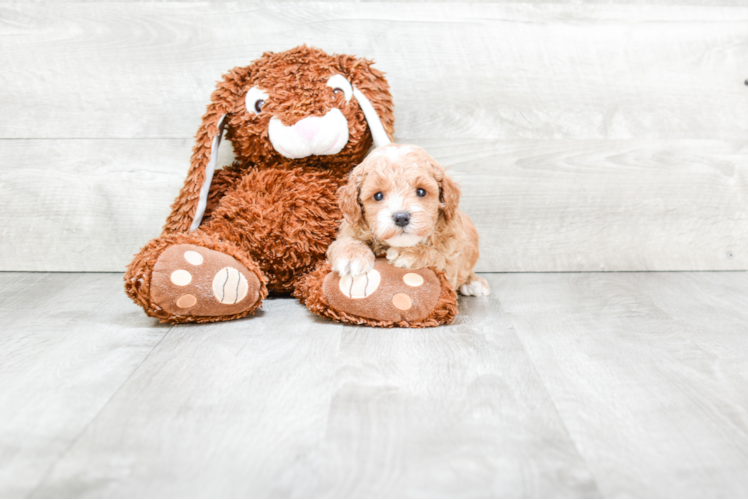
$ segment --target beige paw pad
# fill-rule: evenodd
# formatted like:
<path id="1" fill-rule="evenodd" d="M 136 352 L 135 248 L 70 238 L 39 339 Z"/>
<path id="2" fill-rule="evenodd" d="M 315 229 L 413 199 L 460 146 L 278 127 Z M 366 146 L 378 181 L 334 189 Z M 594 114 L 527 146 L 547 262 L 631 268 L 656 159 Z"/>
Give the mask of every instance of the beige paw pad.
<path id="1" fill-rule="evenodd" d="M 408 273 L 403 276 L 403 282 L 408 285 L 414 287 L 418 287 L 424 284 L 424 280 L 421 275 L 414 273 Z"/>
<path id="2" fill-rule="evenodd" d="M 438 305 L 445 286 L 450 286 L 442 283 L 439 276 L 432 269 L 404 269 L 393 266 L 381 257 L 375 260 L 374 270 L 368 274 L 368 287 L 364 276 L 354 279 L 350 277 L 342 277 L 336 272 L 330 272 L 324 279 L 322 287 L 325 300 L 338 319 L 342 317 L 342 321 L 360 324 L 359 320 L 370 320 L 392 322 L 417 322 L 425 320 L 432 313 Z"/>
<path id="3" fill-rule="evenodd" d="M 377 270 L 372 270 L 367 273 L 354 276 L 347 275 L 339 279 L 339 289 L 346 297 L 354 299 L 362 299 L 368 297 L 377 290 L 381 281 L 381 275 Z"/>
<path id="4" fill-rule="evenodd" d="M 165 313 L 174 316 L 211 317 L 230 316 L 239 314 L 257 305 L 262 288 L 262 284 L 258 275 L 250 271 L 233 257 L 218 251 L 191 244 L 178 244 L 167 247 L 159 256 L 153 268 L 150 292 L 152 304 Z"/>
<path id="5" fill-rule="evenodd" d="M 192 275 L 188 271 L 179 269 L 172 272 L 170 278 L 172 283 L 178 286 L 185 286 L 189 284 L 192 280 Z"/>
<path id="6" fill-rule="evenodd" d="M 180 297 L 176 302 L 177 306 L 184 309 L 189 308 L 193 306 L 197 303 L 197 299 L 194 295 L 187 294 Z"/>
<path id="7" fill-rule="evenodd" d="M 404 311 L 408 310 L 412 308 L 412 300 L 407 294 L 403 293 L 396 293 L 392 298 L 392 302 L 395 307 L 400 310 Z"/>
<path id="8" fill-rule="evenodd" d="M 223 304 L 235 304 L 242 300 L 246 295 L 248 290 L 248 283 L 246 277 L 236 269 L 232 267 L 225 267 L 219 271 L 215 276 L 212 283 L 212 287 L 215 298 Z"/>
<path id="9" fill-rule="evenodd" d="M 185 252 L 183 256 L 186 261 L 191 264 L 195 266 L 201 265 L 204 261 L 203 256 L 199 253 L 195 251 L 189 251 Z"/>

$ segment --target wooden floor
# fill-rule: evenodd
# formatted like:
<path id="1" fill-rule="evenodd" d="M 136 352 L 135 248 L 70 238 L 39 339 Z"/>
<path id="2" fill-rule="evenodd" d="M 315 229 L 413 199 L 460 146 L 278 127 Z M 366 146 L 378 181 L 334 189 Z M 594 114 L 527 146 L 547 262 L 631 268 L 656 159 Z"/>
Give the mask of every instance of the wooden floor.
<path id="1" fill-rule="evenodd" d="M 309 497 L 472 497 L 495 496 L 526 497 L 746 497 L 748 488 L 748 272 L 639 273 L 485 274 L 495 293 L 489 298 L 461 298 L 461 314 L 452 326 L 426 330 L 386 330 L 343 326 L 316 318 L 290 298 L 271 299 L 255 318 L 211 325 L 161 325 L 144 316 L 124 295 L 119 274 L 0 273 L 0 495 L 7 497 L 276 496 Z"/>

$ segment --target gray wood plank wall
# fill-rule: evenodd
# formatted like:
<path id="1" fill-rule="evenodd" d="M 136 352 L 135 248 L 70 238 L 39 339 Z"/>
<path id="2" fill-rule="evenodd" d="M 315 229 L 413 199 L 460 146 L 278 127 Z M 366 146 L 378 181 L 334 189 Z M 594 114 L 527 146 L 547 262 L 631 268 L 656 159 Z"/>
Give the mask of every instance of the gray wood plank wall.
<path id="1" fill-rule="evenodd" d="M 185 174 L 193 137 L 215 81 L 230 67 L 247 64 L 266 50 L 281 51 L 305 42 L 327 50 L 371 57 L 388 73 L 396 105 L 396 139 L 425 146 L 462 181 L 464 209 L 474 218 L 483 237 L 480 271 L 702 270 L 748 269 L 748 85 L 748 6 L 743 2 L 556 2 L 501 3 L 163 2 L 0 3 L 0 110 L 0 270 L 122 271 L 133 253 L 158 232 Z"/>

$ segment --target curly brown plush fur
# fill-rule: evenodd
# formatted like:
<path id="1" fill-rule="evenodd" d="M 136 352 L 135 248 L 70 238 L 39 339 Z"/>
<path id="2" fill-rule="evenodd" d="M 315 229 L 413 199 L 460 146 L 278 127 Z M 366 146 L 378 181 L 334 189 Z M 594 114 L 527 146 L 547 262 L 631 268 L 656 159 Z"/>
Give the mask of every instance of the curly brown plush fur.
<path id="1" fill-rule="evenodd" d="M 393 133 L 393 107 L 388 84 L 381 72 L 372 67 L 371 61 L 347 55 L 329 55 L 318 49 L 303 46 L 281 53 L 267 53 L 248 66 L 233 69 L 218 83 L 197 134 L 189 171 L 160 237 L 150 242 L 136 255 L 125 276 L 126 293 L 151 316 L 173 323 L 219 321 L 246 316 L 254 311 L 268 292 L 292 292 L 299 278 L 323 260 L 328 245 L 333 241 L 342 216 L 337 204 L 336 193 L 351 169 L 364 158 L 372 143 L 372 136 L 359 103 L 326 85 L 332 75 L 341 75 L 368 98 L 390 138 Z M 219 308 L 211 315 L 194 316 L 187 306 L 181 314 L 168 313 L 154 300 L 151 288 L 154 267 L 167 247 L 192 244 L 225 254 L 259 278 L 259 300 L 240 313 L 222 315 Z M 306 117 L 321 117 L 334 108 L 338 108 L 348 122 L 348 141 L 339 153 L 291 159 L 277 152 L 269 138 L 268 127 L 273 117 L 290 127 Z M 197 211 L 200 191 L 203 186 L 214 140 L 220 132 L 219 121 L 224 114 L 227 139 L 232 141 L 236 158 L 234 165 L 217 171 L 210 187 L 205 214 L 197 231 L 189 232 Z M 175 289 L 184 290 L 187 304 L 213 286 L 226 288 L 226 283 L 196 282 L 188 272 L 189 279 L 177 279 L 177 272 L 186 273 L 189 265 L 186 260 L 172 262 L 176 273 L 172 279 Z M 269 95 L 259 113 L 246 109 L 246 93 L 255 86 Z"/>
<path id="2" fill-rule="evenodd" d="M 343 95 L 335 93 L 325 85 L 331 75 L 342 74 L 369 98 L 390 137 L 394 132 L 393 106 L 388 84 L 382 73 L 371 66 L 371 61 L 347 55 L 329 55 L 318 49 L 303 46 L 281 53 L 267 53 L 247 67 L 234 68 L 218 83 L 197 134 L 190 168 L 184 185 L 171 210 L 163 232 L 183 232 L 188 230 L 194 215 L 199 191 L 202 186 L 213 140 L 218 132 L 218 120 L 223 114 L 227 115 L 226 138 L 232 141 L 236 158 L 235 166 L 240 169 L 276 167 L 332 170 L 342 178 L 364 157 L 373 142 L 362 111 L 356 100 L 352 99 L 346 103 Z M 286 125 L 292 125 L 305 117 L 322 115 L 334 107 L 339 108 L 349 123 L 349 142 L 339 154 L 328 156 L 314 156 L 293 160 L 284 157 L 275 150 L 268 137 L 268 126 L 271 118 L 278 118 Z M 260 87 L 270 95 L 259 115 L 249 114 L 245 108 L 244 97 L 250 87 Z M 221 196 L 220 186 L 211 187 L 211 196 Z"/>
<path id="3" fill-rule="evenodd" d="M 252 315 L 269 292 L 294 293 L 311 311 L 339 321 L 376 326 L 434 326 L 450 322 L 456 313 L 456 294 L 442 274 L 428 269 L 416 271 L 418 284 L 385 262 L 378 264 L 382 284 L 362 302 L 328 266 L 319 267 L 343 217 L 335 195 L 355 165 L 361 162 L 376 136 L 380 144 L 393 134 L 393 106 L 386 79 L 367 60 L 345 55 L 328 55 L 320 50 L 303 46 L 281 53 L 267 53 L 247 67 L 232 69 L 218 84 L 199 129 L 189 172 L 160 236 L 147 244 L 135 257 L 125 276 L 125 291 L 150 316 L 172 323 L 222 321 Z M 234 147 L 236 162 L 211 176 L 216 145 L 224 128 Z M 368 101 L 379 118 L 363 111 L 359 101 Z M 326 136 L 319 140 L 318 130 L 331 133 Z"/>

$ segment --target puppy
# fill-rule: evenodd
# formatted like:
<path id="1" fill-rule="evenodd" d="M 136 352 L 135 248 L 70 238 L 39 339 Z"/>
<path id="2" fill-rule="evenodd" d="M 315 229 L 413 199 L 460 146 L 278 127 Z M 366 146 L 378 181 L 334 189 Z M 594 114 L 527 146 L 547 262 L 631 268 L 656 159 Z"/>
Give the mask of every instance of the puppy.
<path id="1" fill-rule="evenodd" d="M 432 267 L 444 272 L 454 288 L 464 295 L 482 296 L 489 295 L 490 289 L 486 281 L 475 274 L 474 269 L 479 257 L 478 234 L 471 220 L 458 207 L 460 192 L 458 185 L 446 174 L 444 169 L 420 147 L 391 144 L 375 150 L 351 172 L 348 183 L 339 190 L 339 201 L 344 217 L 338 236 L 328 249 L 327 256 L 332 268 L 342 276 L 366 273 L 373 268 L 376 256 L 385 255 L 390 264 L 400 268 L 413 269 Z"/>

